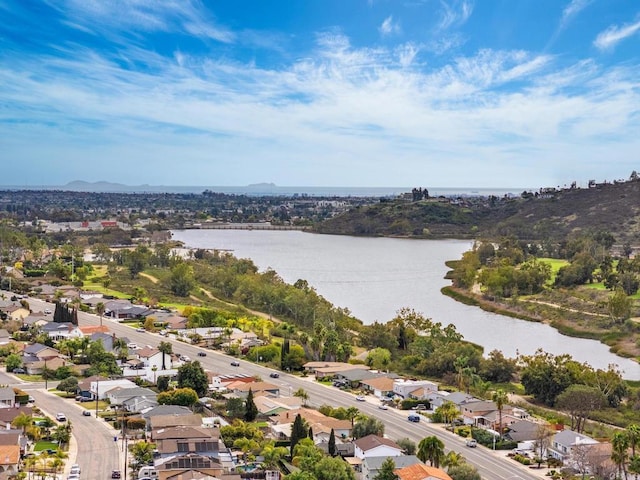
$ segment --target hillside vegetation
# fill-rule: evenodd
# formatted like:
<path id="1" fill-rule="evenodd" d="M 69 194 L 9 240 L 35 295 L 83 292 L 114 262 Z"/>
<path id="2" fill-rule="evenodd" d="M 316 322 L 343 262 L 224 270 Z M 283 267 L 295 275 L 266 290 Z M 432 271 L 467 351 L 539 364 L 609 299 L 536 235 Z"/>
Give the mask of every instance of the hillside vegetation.
<path id="1" fill-rule="evenodd" d="M 590 188 L 544 189 L 540 192 L 524 192 L 520 197 L 504 198 L 493 197 L 448 199 L 442 198 L 431 198 L 413 201 L 403 199 L 393 200 L 384 199 L 374 205 L 357 207 L 317 225 L 314 230 L 320 233 L 354 235 L 386 235 L 420 237 L 494 237 L 513 235 L 523 240 L 552 241 L 561 241 L 570 234 L 579 231 L 609 231 L 616 239 L 616 243 L 637 243 L 637 236 L 640 230 L 640 181 L 633 179 L 625 182 L 598 184 Z"/>

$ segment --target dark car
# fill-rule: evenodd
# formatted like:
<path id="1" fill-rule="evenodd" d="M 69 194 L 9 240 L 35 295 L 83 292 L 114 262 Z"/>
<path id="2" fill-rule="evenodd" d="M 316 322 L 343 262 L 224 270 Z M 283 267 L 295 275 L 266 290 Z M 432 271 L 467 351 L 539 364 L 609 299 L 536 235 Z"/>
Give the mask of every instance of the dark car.
<path id="1" fill-rule="evenodd" d="M 240 366 L 240 362 L 235 360 L 230 363 L 232 367 L 233 366 L 236 367 Z"/>
<path id="2" fill-rule="evenodd" d="M 280 374 L 276 372 L 272 372 L 271 374 L 270 372 L 270 377 L 273 378 L 279 378 Z"/>
<path id="3" fill-rule="evenodd" d="M 26 374 L 26 370 L 24 368 L 18 367 L 13 369 L 13 373 L 18 374 Z"/>
<path id="4" fill-rule="evenodd" d="M 199 351 L 197 355 L 201 357 L 205 357 L 207 355 L 206 352 Z"/>
<path id="5" fill-rule="evenodd" d="M 121 472 L 118 470 L 113 470 L 111 474 L 111 478 L 114 479 L 120 479 L 121 477 Z"/>
<path id="6" fill-rule="evenodd" d="M 408 421 L 413 422 L 419 423 L 420 421 L 420 415 L 416 414 L 410 414 L 408 417 Z"/>

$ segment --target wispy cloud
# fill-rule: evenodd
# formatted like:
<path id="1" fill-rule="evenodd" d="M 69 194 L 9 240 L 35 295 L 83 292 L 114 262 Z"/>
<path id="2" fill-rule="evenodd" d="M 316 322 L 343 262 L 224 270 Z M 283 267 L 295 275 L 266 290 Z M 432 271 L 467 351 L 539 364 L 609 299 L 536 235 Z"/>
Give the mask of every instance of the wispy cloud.
<path id="1" fill-rule="evenodd" d="M 469 18 L 473 11 L 473 3 L 469 0 L 455 0 L 451 1 L 445 0 L 440 0 L 441 10 L 441 18 L 437 27 L 438 30 L 445 30 L 453 26 L 462 26 Z"/>
<path id="2" fill-rule="evenodd" d="M 637 22 L 620 26 L 614 25 L 611 26 L 599 34 L 594 41 L 594 46 L 600 50 L 609 50 L 614 48 L 620 42 L 640 31 L 640 20 Z"/>
<path id="3" fill-rule="evenodd" d="M 393 16 L 388 16 L 383 22 L 378 29 L 381 35 L 386 36 L 394 34 L 398 34 L 401 32 L 401 28 L 398 22 L 393 22 Z"/>
<path id="4" fill-rule="evenodd" d="M 561 28 L 563 28 L 579 13 L 593 2 L 593 0 L 571 0 L 569 4 L 565 7 L 562 13 L 561 23 L 560 21 Z"/>
<path id="5" fill-rule="evenodd" d="M 609 69 L 590 60 L 567 65 L 555 57 L 518 50 L 484 50 L 431 63 L 418 61 L 426 46 L 409 42 L 395 47 L 357 48 L 346 35 L 338 30 L 318 34 L 314 48 L 303 58 L 271 68 L 231 59 L 227 56 L 180 51 L 167 55 L 135 46 L 100 52 L 76 44 L 49 56 L 0 53 L 0 136 L 3 140 L 2 159 L 22 158 L 15 170 L 16 178 L 42 158 L 63 158 L 68 171 L 87 171 L 88 180 L 119 180 L 118 172 L 131 172 L 133 164 L 141 164 L 145 183 L 215 184 L 223 170 L 225 185 L 264 181 L 265 172 L 288 172 L 288 184 L 352 184 L 410 184 L 416 176 L 436 171 L 444 183 L 459 180 L 459 185 L 496 186 L 496 173 L 525 181 L 550 169 L 566 181 L 575 179 L 575 163 L 600 165 L 614 143 L 617 157 L 629 157 L 629 172 L 640 145 L 639 131 L 640 85 L 636 63 Z M 89 146 L 93 161 L 90 170 L 85 166 Z M 590 177 L 607 178 L 590 168 Z M 389 158 L 399 167 L 390 171 Z M 362 170 L 371 175 L 363 179 Z"/>
<path id="6" fill-rule="evenodd" d="M 193 0 L 165 0 L 161 1 L 145 0 L 122 0 L 118 1 L 100 0 L 64 0 L 60 2 L 51 0 L 46 0 L 52 8 L 56 9 L 69 19 L 69 25 L 76 25 L 81 29 L 91 28 L 93 31 L 100 32 L 126 31 L 131 29 L 143 32 L 180 32 L 198 37 L 205 38 L 227 43 L 233 41 L 235 37 L 231 31 L 215 22 L 201 5 Z"/>

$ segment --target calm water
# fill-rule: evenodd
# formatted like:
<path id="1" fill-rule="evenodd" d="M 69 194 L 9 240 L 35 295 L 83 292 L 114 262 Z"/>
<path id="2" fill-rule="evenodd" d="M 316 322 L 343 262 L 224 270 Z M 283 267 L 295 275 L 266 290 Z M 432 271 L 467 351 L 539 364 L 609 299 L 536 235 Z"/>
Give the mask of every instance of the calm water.
<path id="1" fill-rule="evenodd" d="M 533 354 L 539 348 L 554 354 L 568 353 L 580 362 L 586 362 L 597 368 L 605 368 L 610 364 L 617 364 L 627 379 L 640 379 L 640 364 L 611 354 L 606 346 L 595 341 L 564 336 L 546 325 L 524 321 L 490 313 L 456 302 L 440 293 L 440 288 L 450 283 L 443 278 L 447 270 L 445 260 L 457 259 L 473 245 L 469 241 L 451 240 L 416 240 L 318 235 L 294 231 L 190 230 L 173 232 L 173 238 L 183 242 L 187 247 L 232 250 L 236 257 L 251 258 L 261 270 L 271 267 L 287 282 L 292 283 L 299 279 L 305 279 L 323 296 L 337 306 L 345 307 L 365 323 L 391 320 L 400 308 L 410 307 L 443 324 L 454 323 L 465 339 L 484 346 L 486 353 L 497 348 L 512 358 L 519 354 Z"/>

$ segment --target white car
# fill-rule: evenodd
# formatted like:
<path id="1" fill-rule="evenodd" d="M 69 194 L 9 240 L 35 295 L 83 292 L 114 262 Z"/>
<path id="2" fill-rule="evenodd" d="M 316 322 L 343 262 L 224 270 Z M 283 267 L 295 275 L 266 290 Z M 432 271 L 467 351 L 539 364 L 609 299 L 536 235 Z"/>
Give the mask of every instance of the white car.
<path id="1" fill-rule="evenodd" d="M 67 420 L 65 414 L 61 413 L 57 413 L 55 417 L 58 422 L 66 422 Z"/>
<path id="2" fill-rule="evenodd" d="M 80 475 L 81 471 L 79 465 L 75 464 L 73 466 L 72 464 L 70 471 L 70 475 Z"/>
<path id="3" fill-rule="evenodd" d="M 136 328 L 136 332 L 138 332 L 142 333 L 146 332 L 145 328 L 141 327 L 137 327 L 139 328 Z"/>
<path id="4" fill-rule="evenodd" d="M 363 402 L 366 401 L 365 397 L 362 395 L 358 395 L 357 397 L 356 395 L 356 400 L 359 401 Z"/>
<path id="5" fill-rule="evenodd" d="M 378 407 L 379 409 L 384 410 L 388 410 L 388 406 L 385 404 L 380 404 Z"/>
<path id="6" fill-rule="evenodd" d="M 127 344 L 127 348 L 130 350 L 137 350 L 139 348 L 137 344 L 132 342 Z"/>

